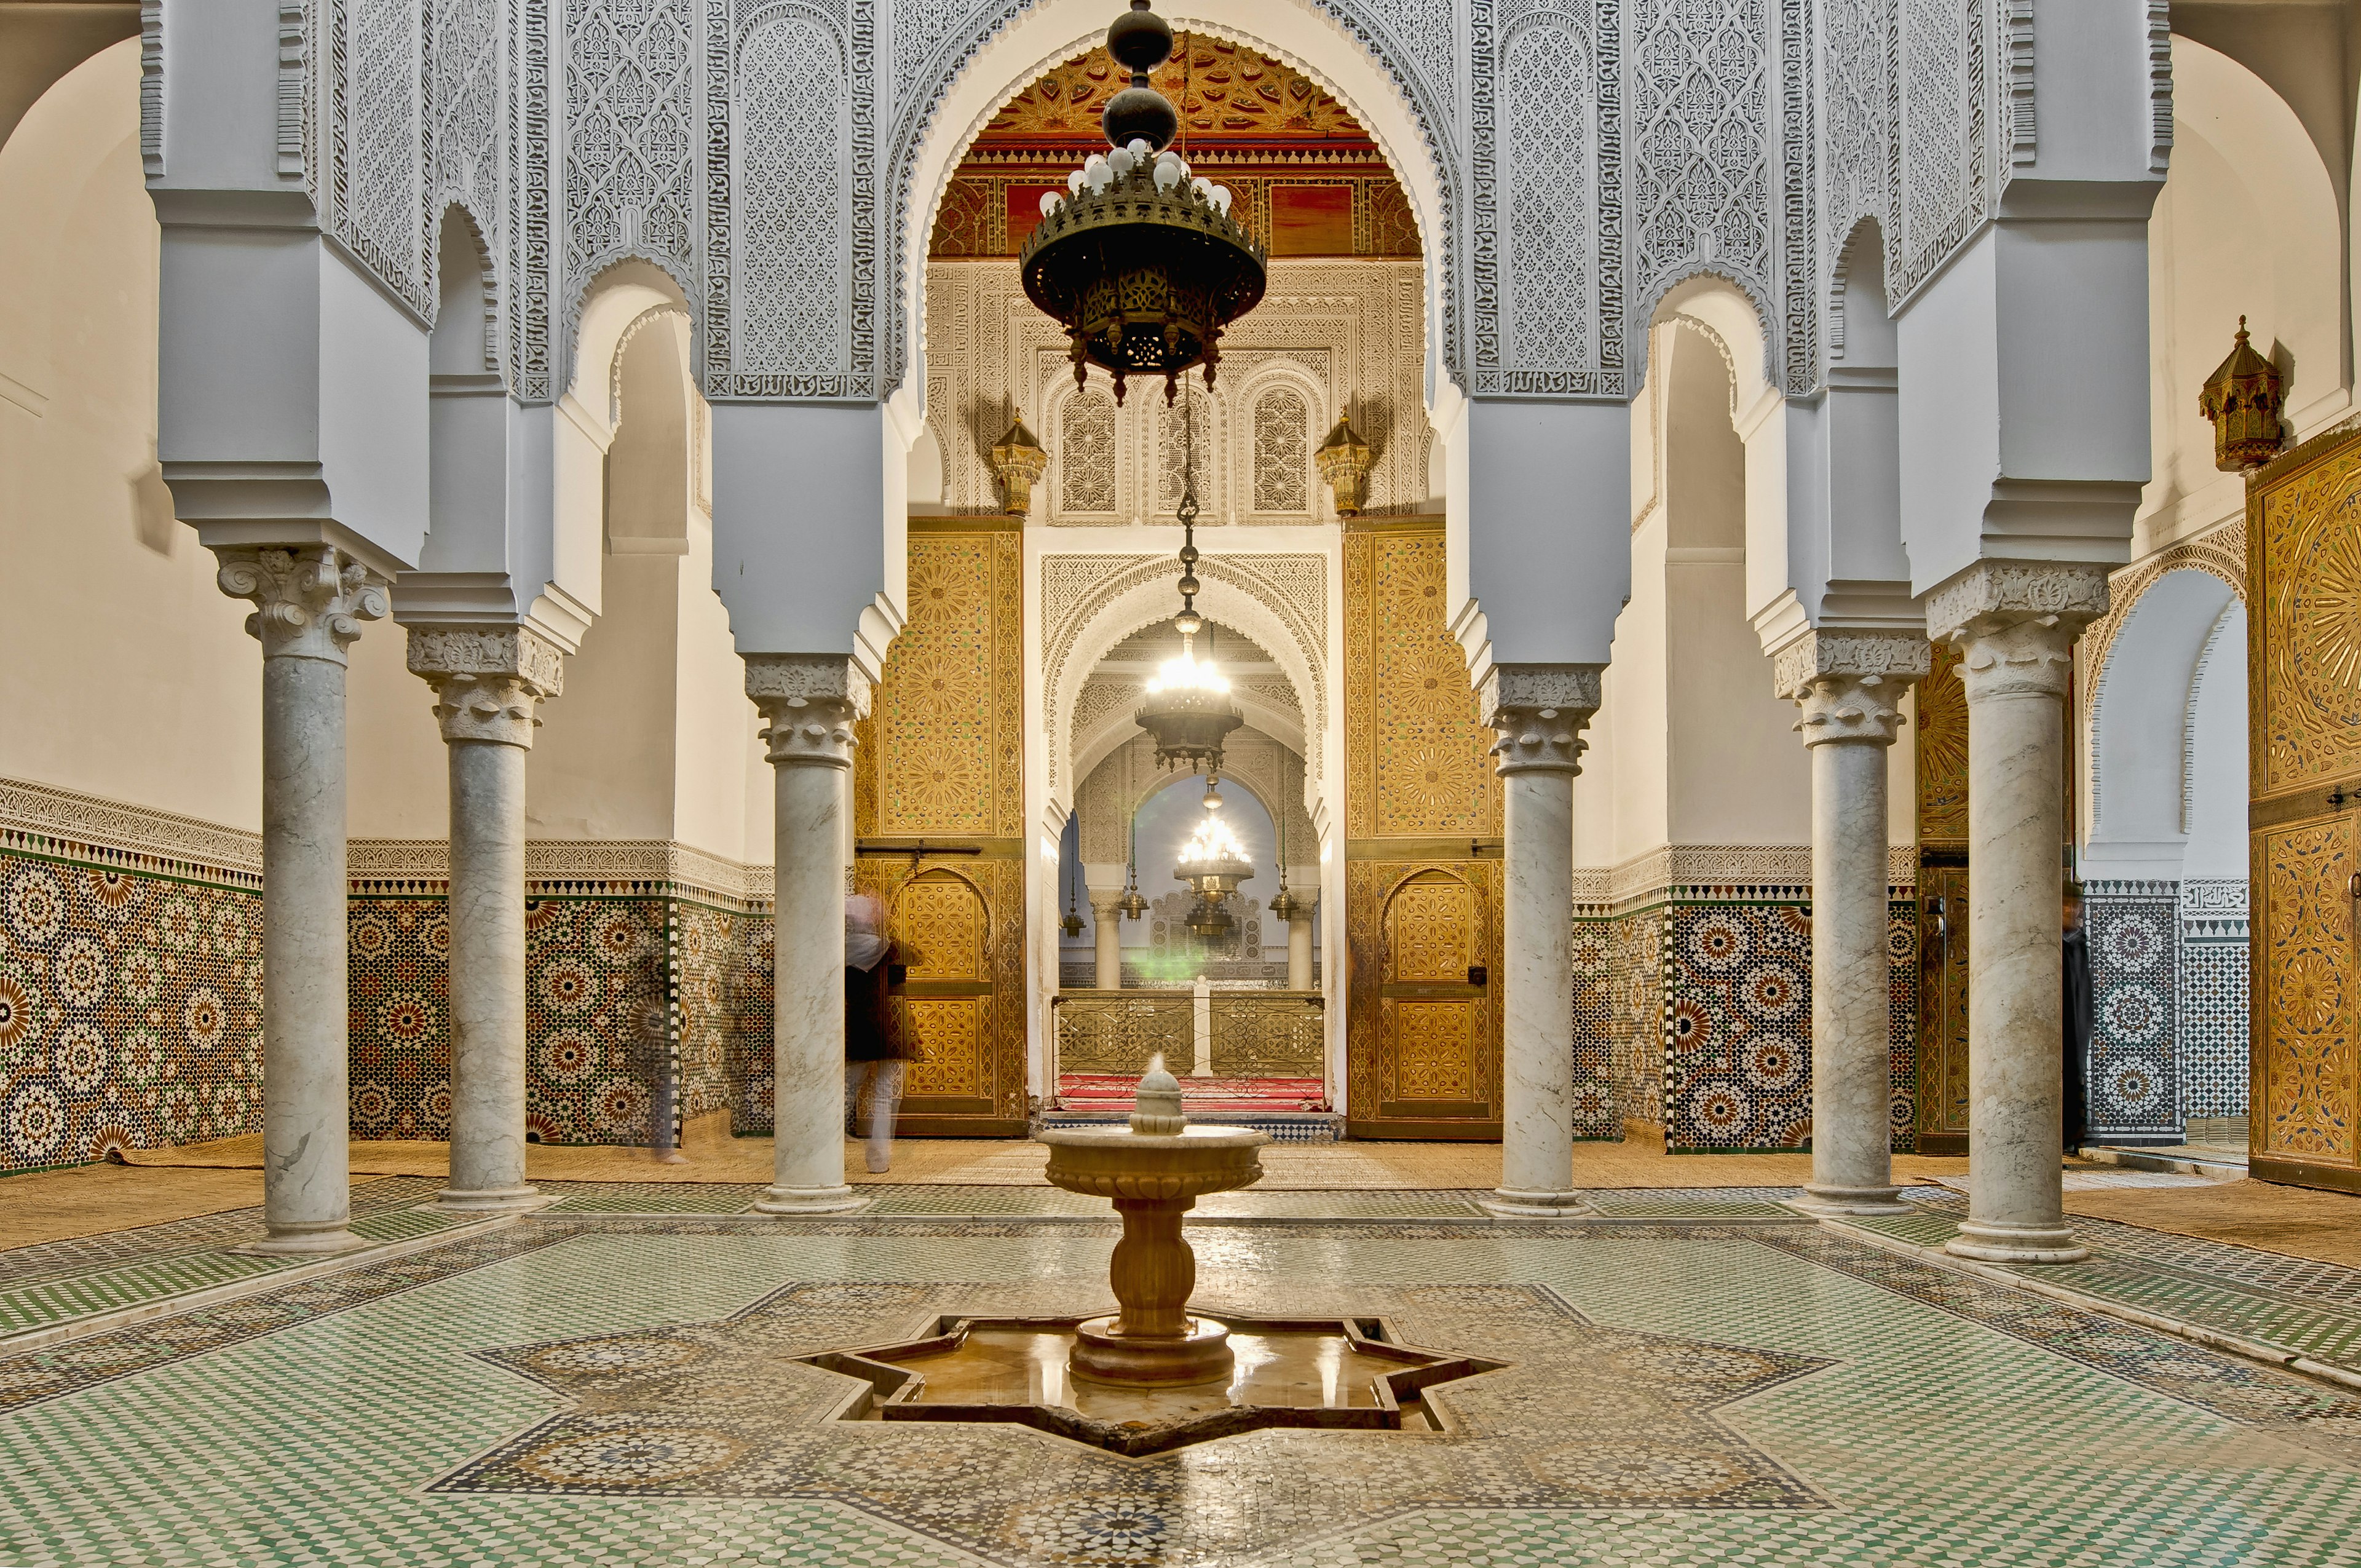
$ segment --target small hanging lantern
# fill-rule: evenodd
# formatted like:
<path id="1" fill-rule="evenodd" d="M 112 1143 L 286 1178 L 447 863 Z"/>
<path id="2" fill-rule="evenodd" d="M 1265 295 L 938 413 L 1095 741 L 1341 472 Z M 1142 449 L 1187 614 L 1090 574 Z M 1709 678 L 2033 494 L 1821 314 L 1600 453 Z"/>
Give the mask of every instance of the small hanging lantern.
<path id="1" fill-rule="evenodd" d="M 1281 807 L 1276 814 L 1278 844 L 1277 850 L 1279 889 L 1268 906 L 1268 911 L 1274 919 L 1283 922 L 1291 922 L 1301 914 L 1306 912 L 1303 904 L 1289 890 L 1285 831 L 1287 811 L 1283 801 Z"/>
<path id="2" fill-rule="evenodd" d="M 2200 411 L 2216 428 L 2217 468 L 2236 473 L 2262 466 L 2279 454 L 2283 444 L 2283 378 L 2276 365 L 2251 348 L 2243 314 L 2231 355 L 2205 381 L 2200 396 Z"/>
<path id="3" fill-rule="evenodd" d="M 1005 493 L 1004 514 L 1016 517 L 1029 513 L 1032 487 L 1045 470 L 1048 455 L 1019 416 L 1016 419 L 1006 434 L 989 450 L 992 469 L 1002 484 Z"/>
<path id="4" fill-rule="evenodd" d="M 1070 883 L 1068 890 L 1069 896 L 1068 910 L 1060 923 L 1060 927 L 1067 938 L 1077 938 L 1083 932 L 1084 925 L 1078 913 L 1074 890 Z"/>
<path id="5" fill-rule="evenodd" d="M 1184 543 L 1179 555 L 1182 574 L 1177 583 L 1183 606 L 1172 623 L 1182 638 L 1180 656 L 1166 663 L 1146 686 L 1146 699 L 1135 715 L 1136 722 L 1152 736 L 1159 767 L 1185 763 L 1192 770 L 1217 776 L 1223 764 L 1224 736 L 1244 725 L 1244 717 L 1229 696 L 1230 685 L 1211 661 L 1197 662 L 1192 641 L 1206 624 L 1193 608 L 1193 599 L 1202 587 L 1193 570 L 1201 555 L 1193 542 L 1193 523 L 1199 510 L 1194 490 L 1193 400 L 1184 406 L 1183 488 L 1175 517 L 1184 527 Z"/>
<path id="6" fill-rule="evenodd" d="M 1123 896 L 1115 905 L 1125 919 L 1137 919 L 1148 910 L 1148 902 L 1138 889 L 1137 869 L 1137 828 L 1136 812 L 1130 827 L 1126 865 L 1126 887 Z"/>
<path id="7" fill-rule="evenodd" d="M 1356 516 L 1367 503 L 1369 473 L 1373 466 L 1374 452 L 1351 426 L 1348 411 L 1337 423 L 1315 454 L 1315 461 L 1323 480 L 1331 487 L 1339 516 Z"/>

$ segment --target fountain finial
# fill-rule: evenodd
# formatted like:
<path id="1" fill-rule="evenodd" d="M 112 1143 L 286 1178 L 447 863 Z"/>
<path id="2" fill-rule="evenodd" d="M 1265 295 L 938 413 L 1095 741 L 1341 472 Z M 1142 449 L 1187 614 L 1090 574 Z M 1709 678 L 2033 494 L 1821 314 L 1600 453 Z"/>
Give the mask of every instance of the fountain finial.
<path id="1" fill-rule="evenodd" d="M 1167 1070 L 1161 1053 L 1155 1056 L 1138 1083 L 1134 1111 L 1129 1119 L 1130 1131 L 1140 1135 L 1173 1136 L 1181 1134 L 1188 1123 L 1183 1112 L 1180 1089 L 1176 1078 Z"/>

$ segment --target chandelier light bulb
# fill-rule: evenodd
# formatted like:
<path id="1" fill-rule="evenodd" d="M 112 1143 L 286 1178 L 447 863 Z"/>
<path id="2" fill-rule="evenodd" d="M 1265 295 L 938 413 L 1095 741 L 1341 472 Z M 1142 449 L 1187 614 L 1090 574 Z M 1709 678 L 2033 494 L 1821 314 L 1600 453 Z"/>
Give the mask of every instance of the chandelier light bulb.
<path id="1" fill-rule="evenodd" d="M 1106 155 L 1106 163 L 1117 177 L 1126 177 L 1129 175 L 1137 161 L 1136 155 L 1127 148 L 1119 148 Z"/>
<path id="2" fill-rule="evenodd" d="M 1183 865 L 1202 865 L 1224 862 L 1244 862 L 1246 859 L 1246 851 L 1224 820 L 1209 815 L 1200 822 L 1195 831 L 1182 849 L 1180 859 Z"/>
<path id="3" fill-rule="evenodd" d="M 1070 172 L 1066 182 L 1070 196 L 1079 195 L 1085 182 L 1086 176 L 1083 170 L 1078 169 Z"/>
<path id="4" fill-rule="evenodd" d="M 1060 199 L 1055 192 L 1043 192 L 1038 204 L 1041 216 L 1047 218 L 1053 213 Z"/>

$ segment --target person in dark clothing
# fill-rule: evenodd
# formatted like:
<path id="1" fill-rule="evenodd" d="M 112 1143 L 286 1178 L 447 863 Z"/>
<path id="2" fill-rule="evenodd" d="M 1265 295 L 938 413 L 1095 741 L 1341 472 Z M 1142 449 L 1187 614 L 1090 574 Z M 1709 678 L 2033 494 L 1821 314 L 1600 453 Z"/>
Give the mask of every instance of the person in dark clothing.
<path id="1" fill-rule="evenodd" d="M 882 933 L 882 910 L 877 899 L 858 894 L 846 899 L 846 1119 L 851 1135 L 866 1136 L 866 1169 L 874 1174 L 890 1169 L 892 1136 L 908 1061 L 919 1055 L 897 1000 L 890 993 L 890 975 L 898 959 L 894 946 Z"/>
<path id="2" fill-rule="evenodd" d="M 2088 1135 L 2087 1067 L 2094 1028 L 2093 988 L 2083 913 L 2083 892 L 2079 883 L 2070 881 L 2064 884 L 2062 902 L 2063 950 L 2062 1147 L 2070 1155 Z"/>

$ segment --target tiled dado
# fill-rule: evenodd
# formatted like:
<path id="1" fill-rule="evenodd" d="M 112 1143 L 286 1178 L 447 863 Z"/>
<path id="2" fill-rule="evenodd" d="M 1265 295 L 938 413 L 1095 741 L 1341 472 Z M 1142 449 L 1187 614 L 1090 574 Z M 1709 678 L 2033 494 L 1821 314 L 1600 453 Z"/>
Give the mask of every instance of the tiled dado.
<path id="1" fill-rule="evenodd" d="M 246 1134 L 260 1124 L 260 850 L 259 836 L 54 788 L 0 779 L 0 1173 L 90 1162 L 116 1147 L 142 1147 Z"/>
<path id="2" fill-rule="evenodd" d="M 590 879 L 535 879 L 527 883 L 527 1136 L 547 1144 L 648 1144 L 660 1124 L 729 1108 L 739 1120 L 750 1092 L 749 1069 L 768 1057 L 771 1036 L 770 922 L 764 910 L 726 906 L 697 890 Z M 358 1137 L 441 1140 L 449 1130 L 448 919 L 441 884 L 357 880 L 348 904 L 352 1132 Z"/>
<path id="3" fill-rule="evenodd" d="M 1574 980 L 1577 1136 L 1612 1139 L 1632 1124 L 1661 1129 L 1668 1148 L 1696 1153 L 1800 1149 L 1810 1135 L 1810 912 L 1806 884 L 1690 883 L 1639 894 L 1632 903 L 1578 903 L 1575 910 Z M 1888 905 L 1890 1123 L 1895 1152 L 1914 1149 L 1917 977 L 1915 905 L 1902 883 Z M 1611 893 L 1615 884 L 1600 877 L 1583 893 Z"/>

